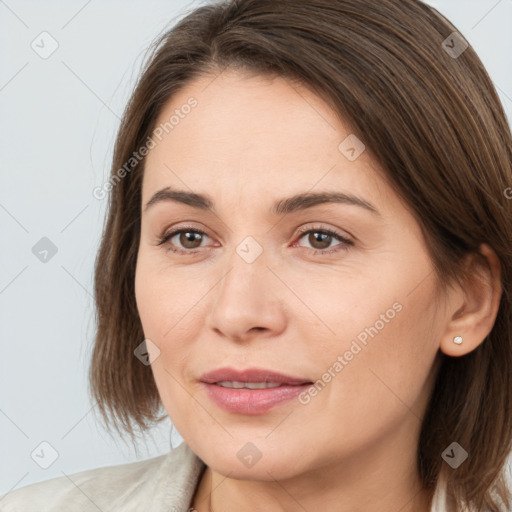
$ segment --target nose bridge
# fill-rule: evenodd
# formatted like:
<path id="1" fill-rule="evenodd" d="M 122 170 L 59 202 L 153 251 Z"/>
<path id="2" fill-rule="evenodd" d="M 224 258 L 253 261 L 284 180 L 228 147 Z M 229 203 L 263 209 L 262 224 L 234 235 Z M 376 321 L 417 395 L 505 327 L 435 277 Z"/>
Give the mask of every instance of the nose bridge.
<path id="1" fill-rule="evenodd" d="M 267 268 L 268 255 L 263 248 L 263 242 L 258 241 L 254 236 L 246 236 L 242 241 L 233 247 L 233 250 L 228 257 L 226 263 L 227 272 L 219 285 L 218 295 L 220 295 L 219 299 L 225 298 L 229 300 L 235 296 L 241 301 L 245 301 L 256 302 L 257 298 L 262 296 L 262 292 L 272 285 L 267 282 L 270 273 Z"/>
<path id="2" fill-rule="evenodd" d="M 281 309 L 277 303 L 272 287 L 279 285 L 272 273 L 267 267 L 268 256 L 263 247 L 263 242 L 258 241 L 255 236 L 246 236 L 243 240 L 233 247 L 233 251 L 227 256 L 222 277 L 215 290 L 213 303 L 209 315 L 209 326 L 229 337 L 241 339 L 245 336 L 247 332 L 256 327 L 273 331 L 282 329 L 284 320 Z"/>

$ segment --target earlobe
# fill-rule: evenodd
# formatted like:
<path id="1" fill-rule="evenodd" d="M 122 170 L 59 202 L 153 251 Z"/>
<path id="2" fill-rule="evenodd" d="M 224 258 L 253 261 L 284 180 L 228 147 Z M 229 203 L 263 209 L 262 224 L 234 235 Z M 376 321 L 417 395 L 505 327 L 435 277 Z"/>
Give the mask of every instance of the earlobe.
<path id="1" fill-rule="evenodd" d="M 448 356 L 459 357 L 468 354 L 481 344 L 492 330 L 497 316 L 502 293 L 501 278 L 501 266 L 498 258 L 493 250 L 486 244 L 482 244 L 479 249 L 480 257 L 477 253 L 469 255 L 467 263 L 468 277 L 464 284 L 454 289 L 451 302 L 455 305 L 449 313 L 448 322 L 440 343 L 440 350 Z"/>

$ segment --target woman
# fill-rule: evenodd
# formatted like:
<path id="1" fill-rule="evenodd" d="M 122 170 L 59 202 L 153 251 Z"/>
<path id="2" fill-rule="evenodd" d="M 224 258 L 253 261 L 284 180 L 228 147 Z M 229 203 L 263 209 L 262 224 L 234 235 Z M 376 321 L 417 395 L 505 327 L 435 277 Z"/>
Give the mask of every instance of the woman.
<path id="1" fill-rule="evenodd" d="M 285 511 L 510 511 L 511 501 L 503 476 L 512 436 L 512 201 L 512 138 L 503 109 L 482 63 L 452 25 L 435 10 L 417 0 L 233 0 L 198 8 L 157 41 L 125 112 L 116 144 L 111 177 L 95 194 L 109 194 L 110 206 L 96 265 L 95 283 L 98 329 L 91 369 L 91 389 L 106 422 L 132 435 L 169 416 L 186 442 L 166 455 L 140 462 L 91 470 L 14 490 L 1 500 L 2 510 L 108 510 Z"/>

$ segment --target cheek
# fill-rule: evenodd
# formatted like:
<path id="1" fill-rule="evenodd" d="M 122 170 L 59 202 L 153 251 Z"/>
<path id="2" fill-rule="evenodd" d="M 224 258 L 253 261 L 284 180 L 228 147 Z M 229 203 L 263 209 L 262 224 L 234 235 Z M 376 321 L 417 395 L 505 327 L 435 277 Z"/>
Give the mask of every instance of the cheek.
<path id="1" fill-rule="evenodd" d="M 195 307 L 200 301 L 202 288 L 200 283 L 191 276 L 186 276 L 183 271 L 173 271 L 160 263 L 161 257 L 157 258 L 151 255 L 147 249 L 140 249 L 135 277 L 135 296 L 138 310 L 146 337 L 167 345 L 171 344 L 170 340 L 181 339 L 176 333 L 183 332 L 184 326 L 189 325 L 189 314 L 194 312 Z M 164 346 L 159 346 L 162 351 Z"/>
<path id="2" fill-rule="evenodd" d="M 193 288 L 189 286 L 191 279 L 180 279 L 180 273 L 160 269 L 150 261 L 149 257 L 142 249 L 139 254 L 135 279 L 135 294 L 137 306 L 145 337 L 149 339 L 156 345 L 158 353 L 151 366 L 156 385 L 164 406 L 173 422 L 188 411 L 193 405 L 189 394 L 183 388 L 190 376 L 188 372 L 193 362 L 192 353 L 195 345 L 190 341 L 198 338 L 200 334 L 199 330 L 202 324 L 200 318 L 205 312 L 201 298 L 206 292 L 196 281 Z M 179 421 L 175 424 L 179 430 Z"/>
<path id="3" fill-rule="evenodd" d="M 158 348 L 154 349 L 158 354 L 156 358 L 152 358 L 151 371 L 163 406 L 172 422 L 181 434 L 189 430 L 188 423 L 182 424 L 182 420 L 196 415 L 190 395 L 186 394 L 183 387 L 183 367 L 186 367 L 190 358 L 188 353 L 189 348 L 184 341 L 188 337 L 183 332 L 186 322 L 177 322 L 182 316 L 182 302 L 176 299 L 176 295 L 174 290 L 161 285 L 161 281 L 156 281 L 141 273 L 136 288 L 137 304 L 145 336 Z"/>
<path id="4" fill-rule="evenodd" d="M 347 425 L 346 411 L 350 411 L 352 425 L 367 425 L 370 430 L 380 424 L 383 430 L 397 424 L 407 416 L 414 420 L 422 416 L 430 391 L 428 379 L 437 352 L 442 323 L 436 314 L 434 304 L 434 290 L 427 284 L 417 293 L 402 293 L 394 284 L 397 295 L 382 293 L 379 298 L 377 292 L 360 306 L 349 306 L 338 318 L 338 341 L 330 346 L 326 343 L 318 353 L 322 354 L 322 364 L 318 372 L 320 380 L 318 396 L 311 399 L 311 405 L 324 415 L 330 415 L 333 420 L 330 424 L 342 429 Z M 346 436 L 363 435 L 364 428 L 358 432 L 354 430 L 345 432 Z"/>
<path id="5" fill-rule="evenodd" d="M 433 275 L 425 279 L 429 269 L 428 262 L 418 259 L 416 266 L 406 262 L 386 261 L 381 257 L 381 265 L 372 267 L 379 272 L 369 272 L 365 275 L 351 271 L 337 278 L 338 287 L 333 280 L 325 280 L 321 294 L 318 286 L 313 287 L 307 295 L 305 285 L 295 289 L 308 298 L 308 304 L 322 320 L 313 329 L 304 316 L 301 320 L 302 358 L 314 363 L 318 385 L 312 396 L 303 397 L 318 414 L 334 416 L 336 425 L 346 425 L 345 412 L 349 410 L 355 423 L 389 411 L 388 423 L 396 415 L 408 411 L 407 407 L 413 407 L 419 417 L 426 396 L 430 390 L 425 386 L 438 349 L 443 323 L 435 308 L 436 300 Z M 313 338 L 316 343 L 308 343 Z"/>

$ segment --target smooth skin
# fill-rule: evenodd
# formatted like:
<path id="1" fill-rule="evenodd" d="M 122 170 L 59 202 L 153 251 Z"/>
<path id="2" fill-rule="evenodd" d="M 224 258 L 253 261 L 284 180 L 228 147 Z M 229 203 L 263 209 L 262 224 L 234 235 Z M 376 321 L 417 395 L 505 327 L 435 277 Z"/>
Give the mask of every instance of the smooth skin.
<path id="1" fill-rule="evenodd" d="M 485 244 L 481 249 L 490 265 L 477 268 L 477 259 L 467 259 L 483 277 L 440 293 L 420 225 L 387 182 L 367 149 L 352 162 L 337 147 L 352 132 L 317 95 L 282 78 L 269 79 L 228 69 L 217 76 L 203 75 L 175 94 L 160 112 L 157 124 L 164 123 L 193 96 L 198 103 L 147 155 L 143 181 L 141 235 L 136 274 L 136 299 L 145 336 L 154 343 L 152 370 L 164 408 L 187 444 L 207 465 L 191 505 L 199 512 L 240 512 L 314 510 L 345 512 L 429 512 L 432 495 L 421 488 L 416 466 L 416 451 L 422 419 L 432 389 L 439 352 L 458 357 L 475 349 L 491 330 L 497 314 L 501 292 L 497 257 Z M 259 415 L 234 414 L 218 407 L 205 393 L 199 380 L 204 373 L 220 367 L 264 368 L 317 382 L 349 348 L 358 335 L 378 321 L 396 302 L 402 307 L 305 406 L 295 398 Z M 378 213 L 354 204 L 325 203 L 281 216 L 270 213 L 274 202 L 301 192 L 345 192 L 370 202 Z M 208 211 L 173 200 L 162 200 L 144 209 L 153 194 L 166 187 L 210 196 L 215 211 Z M 247 237 L 254 237 L 263 252 L 250 264 L 236 250 Z M 261 452 L 261 460 L 247 468 L 236 455 L 249 441 Z M 177 234 L 159 246 L 160 236 L 181 228 L 193 235 Z M 350 244 L 322 234 L 322 229 L 333 230 Z M 463 345 L 453 344 L 454 336 L 463 336 Z"/>

